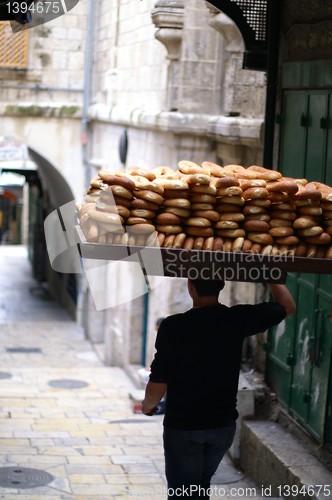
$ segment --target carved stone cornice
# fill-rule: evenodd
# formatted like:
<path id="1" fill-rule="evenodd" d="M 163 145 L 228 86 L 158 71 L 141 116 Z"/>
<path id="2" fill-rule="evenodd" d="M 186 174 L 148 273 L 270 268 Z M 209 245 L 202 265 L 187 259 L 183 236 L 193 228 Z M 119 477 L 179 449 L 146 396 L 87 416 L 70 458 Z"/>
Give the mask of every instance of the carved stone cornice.
<path id="1" fill-rule="evenodd" d="M 154 9 L 151 14 L 154 25 L 158 28 L 154 36 L 166 47 L 168 54 L 168 58 L 172 60 L 178 60 L 180 57 L 180 50 L 182 39 L 182 31 L 184 19 L 184 1 L 176 0 L 162 0 L 157 2 Z"/>
<path id="2" fill-rule="evenodd" d="M 210 11 L 211 15 L 209 22 L 210 26 L 217 31 L 222 35 L 225 41 L 225 50 L 230 51 L 243 51 L 243 41 L 242 36 L 238 28 L 235 23 L 218 9 L 212 5 L 207 2 L 205 3 Z"/>

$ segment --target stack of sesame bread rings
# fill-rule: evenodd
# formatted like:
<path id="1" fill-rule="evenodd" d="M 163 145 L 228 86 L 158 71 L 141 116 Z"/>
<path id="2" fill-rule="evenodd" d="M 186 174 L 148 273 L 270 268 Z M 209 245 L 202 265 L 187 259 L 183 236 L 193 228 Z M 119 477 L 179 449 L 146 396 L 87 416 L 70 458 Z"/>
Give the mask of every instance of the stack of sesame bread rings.
<path id="1" fill-rule="evenodd" d="M 314 258 L 332 258 L 332 187 L 319 182 L 283 177 L 280 172 L 257 166 L 244 167 L 239 165 L 222 166 L 206 161 L 199 165 L 190 161 L 179 161 L 177 171 L 165 165 L 151 170 L 135 167 L 113 172 L 100 169 L 98 176 L 92 180 L 83 204 L 77 204 L 79 222 L 87 242 L 116 245 L 155 246 L 191 250 L 224 251 L 278 255 L 283 254 Z"/>

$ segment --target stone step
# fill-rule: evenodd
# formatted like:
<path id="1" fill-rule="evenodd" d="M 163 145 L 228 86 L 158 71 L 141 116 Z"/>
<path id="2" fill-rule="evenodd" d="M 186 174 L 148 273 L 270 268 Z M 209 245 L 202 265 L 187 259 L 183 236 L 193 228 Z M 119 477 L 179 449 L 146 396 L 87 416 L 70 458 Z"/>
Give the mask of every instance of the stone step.
<path id="1" fill-rule="evenodd" d="M 258 484 L 267 488 L 265 496 L 290 498 L 301 500 L 326 500 L 332 498 L 332 473 L 320 462 L 310 452 L 279 425 L 275 422 L 244 420 L 242 424 L 240 446 L 240 466 L 244 473 Z"/>

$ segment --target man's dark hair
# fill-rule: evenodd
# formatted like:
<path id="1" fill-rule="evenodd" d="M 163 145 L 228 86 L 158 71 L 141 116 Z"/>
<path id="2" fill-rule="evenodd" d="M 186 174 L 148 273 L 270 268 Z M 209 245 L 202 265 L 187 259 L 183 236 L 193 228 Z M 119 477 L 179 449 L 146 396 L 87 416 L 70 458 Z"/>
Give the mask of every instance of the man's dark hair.
<path id="1" fill-rule="evenodd" d="M 199 296 L 205 296 L 218 295 L 220 291 L 224 288 L 225 282 L 222 280 L 212 280 L 198 279 L 194 279 L 192 280 L 191 280 L 196 290 L 196 291 Z"/>

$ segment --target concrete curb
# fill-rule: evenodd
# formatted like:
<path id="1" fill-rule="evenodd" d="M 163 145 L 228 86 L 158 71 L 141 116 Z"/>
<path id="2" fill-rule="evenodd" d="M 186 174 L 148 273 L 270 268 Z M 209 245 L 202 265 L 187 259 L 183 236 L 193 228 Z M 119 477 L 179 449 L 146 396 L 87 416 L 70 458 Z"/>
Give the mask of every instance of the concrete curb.
<path id="1" fill-rule="evenodd" d="M 325 500 L 332 497 L 332 474 L 323 465 L 289 434 L 276 423 L 267 421 L 252 421 L 246 420 L 242 424 L 240 447 L 240 465 L 245 474 L 251 478 L 258 484 L 267 488 L 266 496 L 278 497 L 282 496 L 300 500 Z"/>

